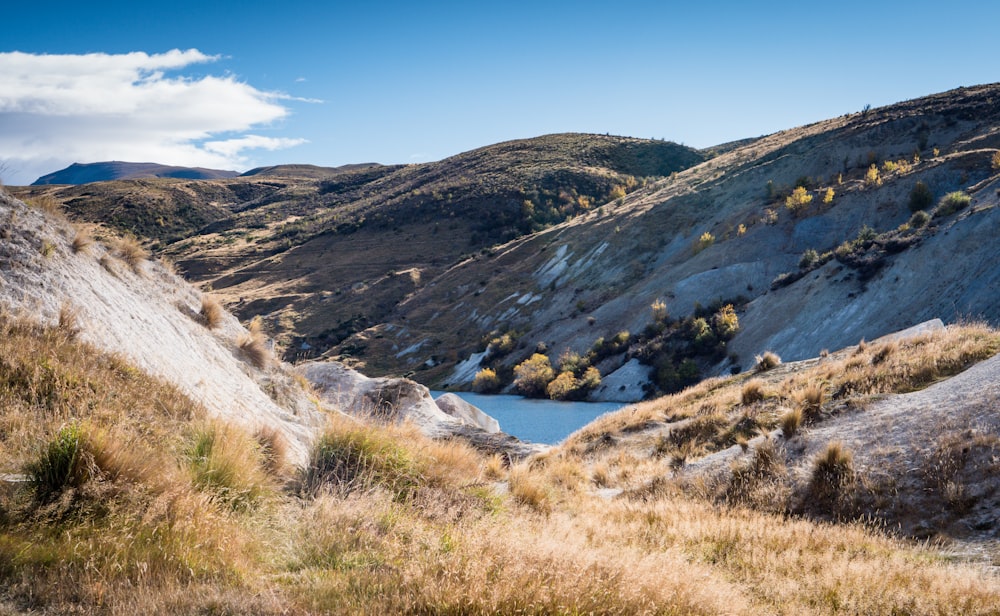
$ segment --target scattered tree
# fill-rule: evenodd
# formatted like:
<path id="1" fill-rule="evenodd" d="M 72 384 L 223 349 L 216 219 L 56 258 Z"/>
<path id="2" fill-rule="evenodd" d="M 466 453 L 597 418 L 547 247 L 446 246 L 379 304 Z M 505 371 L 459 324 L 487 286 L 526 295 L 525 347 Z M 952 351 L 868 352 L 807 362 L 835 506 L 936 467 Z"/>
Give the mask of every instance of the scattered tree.
<path id="1" fill-rule="evenodd" d="M 799 186 L 794 189 L 791 194 L 786 198 L 785 205 L 792 213 L 797 215 L 807 207 L 812 202 L 813 197 L 804 186 Z"/>
<path id="2" fill-rule="evenodd" d="M 528 359 L 517 365 L 514 369 L 515 376 L 514 385 L 517 391 L 521 394 L 528 397 L 540 397 L 546 394 L 547 385 L 556 377 L 548 356 L 536 352 Z"/>

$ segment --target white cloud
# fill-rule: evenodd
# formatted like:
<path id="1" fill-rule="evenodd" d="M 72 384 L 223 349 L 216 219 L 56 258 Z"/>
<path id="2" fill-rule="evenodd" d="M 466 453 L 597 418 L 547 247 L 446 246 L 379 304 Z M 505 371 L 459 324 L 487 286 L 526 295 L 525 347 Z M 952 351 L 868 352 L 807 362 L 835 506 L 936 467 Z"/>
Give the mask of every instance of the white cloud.
<path id="1" fill-rule="evenodd" d="M 246 149 L 257 149 L 274 150 L 283 149 L 306 143 L 306 139 L 286 138 L 273 138 L 254 135 L 247 135 L 243 137 L 219 141 L 209 141 L 202 144 L 205 150 L 234 158 L 242 151 Z"/>
<path id="2" fill-rule="evenodd" d="M 0 53 L 0 160 L 5 161 L 9 177 L 2 177 L 9 184 L 29 183 L 37 176 L 73 162 L 120 160 L 221 168 L 245 168 L 247 150 L 288 148 L 305 142 L 301 139 L 265 137 L 242 133 L 282 120 L 289 110 L 279 102 L 290 98 L 285 95 L 257 89 L 230 76 L 203 76 L 195 78 L 166 74 L 198 64 L 214 62 L 219 58 L 193 49 L 155 54 L 136 52 L 125 54 L 43 55 L 14 52 Z"/>

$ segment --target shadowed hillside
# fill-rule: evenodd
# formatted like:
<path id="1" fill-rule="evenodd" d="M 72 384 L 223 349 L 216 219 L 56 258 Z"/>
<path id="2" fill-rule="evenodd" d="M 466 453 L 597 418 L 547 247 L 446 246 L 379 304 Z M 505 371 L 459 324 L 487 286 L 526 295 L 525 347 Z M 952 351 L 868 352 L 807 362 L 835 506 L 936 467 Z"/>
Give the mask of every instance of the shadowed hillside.
<path id="1" fill-rule="evenodd" d="M 101 183 L 77 187 L 35 188 L 18 193 L 27 198 L 48 197 L 62 201 L 71 217 L 102 223 L 153 240 L 153 248 L 171 257 L 191 280 L 211 286 L 235 312 L 246 318 L 264 314 L 290 357 L 312 356 L 369 327 L 384 322 L 400 302 L 472 253 L 488 252 L 491 247 L 599 208 L 638 189 L 651 178 L 667 176 L 704 160 L 702 153 L 669 142 L 591 135 L 566 134 L 502 143 L 427 164 L 402 166 L 354 165 L 329 169 L 298 164 L 255 170 L 240 178 L 208 182 L 161 180 Z"/>

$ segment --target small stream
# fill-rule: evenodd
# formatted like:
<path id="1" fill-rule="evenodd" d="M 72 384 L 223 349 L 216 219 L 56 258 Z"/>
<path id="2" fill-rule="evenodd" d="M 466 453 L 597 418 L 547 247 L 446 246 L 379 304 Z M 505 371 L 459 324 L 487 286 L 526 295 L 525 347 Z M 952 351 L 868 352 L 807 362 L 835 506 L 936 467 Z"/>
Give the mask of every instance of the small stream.
<path id="1" fill-rule="evenodd" d="M 468 402 L 498 420 L 502 431 L 525 441 L 548 444 L 557 444 L 570 434 L 605 413 L 617 410 L 629 404 L 620 402 L 568 402 L 543 399 L 530 399 L 514 395 L 489 395 L 466 392 L 454 392 Z M 446 392 L 431 391 L 435 399 Z"/>

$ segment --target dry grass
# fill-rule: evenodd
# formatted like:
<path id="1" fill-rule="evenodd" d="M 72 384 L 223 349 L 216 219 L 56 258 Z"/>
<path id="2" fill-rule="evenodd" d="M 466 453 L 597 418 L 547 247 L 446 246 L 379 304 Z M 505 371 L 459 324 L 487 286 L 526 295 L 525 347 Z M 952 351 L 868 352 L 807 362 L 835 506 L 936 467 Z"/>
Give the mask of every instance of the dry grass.
<path id="1" fill-rule="evenodd" d="M 803 414 L 806 419 L 811 420 L 817 419 L 821 411 L 824 398 L 824 391 L 822 385 L 815 383 L 811 383 L 803 389 L 799 391 L 796 397 Z"/>
<path id="2" fill-rule="evenodd" d="M 72 340 L 80 333 L 79 318 L 79 311 L 74 305 L 68 302 L 64 302 L 61 306 L 57 321 L 56 330 L 68 339 Z"/>
<path id="3" fill-rule="evenodd" d="M 72 251 L 77 254 L 87 254 L 95 241 L 88 231 L 82 229 L 78 229 L 75 234 L 71 244 Z"/>
<path id="4" fill-rule="evenodd" d="M 26 204 L 35 209 L 43 212 L 56 219 L 65 221 L 66 217 L 62 203 L 57 200 L 50 194 L 41 194 L 25 201 Z"/>
<path id="5" fill-rule="evenodd" d="M 729 507 L 689 498 L 668 486 L 609 501 L 589 495 L 590 485 L 644 480 L 667 463 L 632 450 L 613 451 L 591 468 L 569 450 L 557 450 L 505 470 L 501 458 L 485 459 L 461 442 L 428 440 L 411 426 L 372 426 L 334 415 L 314 457 L 321 490 L 283 491 L 276 488 L 268 461 L 281 439 L 263 429 L 253 436 L 223 423 L 204 421 L 197 406 L 167 386 L 52 329 L 0 319 L 0 473 L 16 472 L 46 449 L 68 424 L 75 426 L 88 473 L 42 502 L 29 493 L 0 489 L 0 606 L 36 613 L 156 613 L 665 614 L 899 614 L 990 614 L 1000 602 L 1000 581 L 976 567 L 948 563 L 932 551 L 889 539 L 859 526 L 821 524 L 739 508 L 766 500 L 788 502 L 781 490 L 781 451 L 773 440 L 757 446 L 726 489 Z M 642 411 L 652 417 L 683 412 L 670 405 L 695 404 L 691 417 L 711 419 L 741 406 L 741 383 L 703 385 Z M 509 494 L 497 493 L 485 479 L 509 478 Z M 941 460 L 958 455 L 943 443 Z"/>
<path id="6" fill-rule="evenodd" d="M 780 418 L 780 425 L 784 438 L 789 439 L 797 434 L 803 422 L 804 416 L 802 407 L 796 407 L 782 414 Z"/>
<path id="7" fill-rule="evenodd" d="M 804 509 L 841 516 L 852 497 L 851 490 L 857 479 L 853 467 L 853 455 L 839 440 L 827 444 L 826 448 L 814 460 L 809 485 L 803 505 Z"/>
<path id="8" fill-rule="evenodd" d="M 266 425 L 257 428 L 254 433 L 254 438 L 258 444 L 260 456 L 260 463 L 263 469 L 273 477 L 284 477 L 290 473 L 290 467 L 288 458 L 289 452 L 289 447 L 287 439 L 281 431 L 272 425 Z"/>
<path id="9" fill-rule="evenodd" d="M 260 369 L 264 369 L 268 367 L 272 360 L 272 354 L 266 343 L 266 338 L 263 332 L 262 319 L 258 316 L 251 320 L 247 327 L 248 333 L 240 338 L 237 344 L 239 348 L 250 363 Z"/>
<path id="10" fill-rule="evenodd" d="M 135 237 L 122 237 L 115 240 L 114 245 L 115 255 L 130 267 L 135 273 L 140 274 L 144 273 L 142 266 L 149 258 L 149 253 L 139 242 Z"/>
<path id="11" fill-rule="evenodd" d="M 775 353 L 771 351 L 767 351 L 755 357 L 755 370 L 758 372 L 762 372 L 770 370 L 781 364 L 781 358 Z"/>
<path id="12" fill-rule="evenodd" d="M 755 379 L 746 382 L 743 386 L 741 393 L 741 400 L 744 405 L 749 405 L 764 400 L 765 396 L 764 383 L 759 380 Z"/>
<path id="13" fill-rule="evenodd" d="M 210 329 L 216 329 L 221 325 L 225 314 L 223 309 L 219 301 L 210 295 L 204 294 L 201 299 L 200 315 L 202 319 L 203 324 Z"/>

